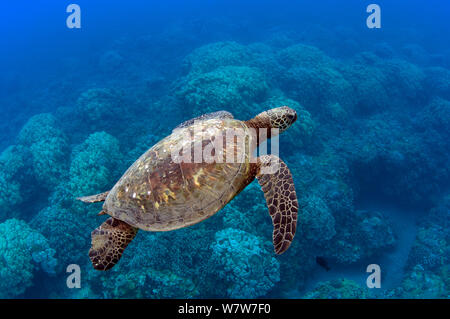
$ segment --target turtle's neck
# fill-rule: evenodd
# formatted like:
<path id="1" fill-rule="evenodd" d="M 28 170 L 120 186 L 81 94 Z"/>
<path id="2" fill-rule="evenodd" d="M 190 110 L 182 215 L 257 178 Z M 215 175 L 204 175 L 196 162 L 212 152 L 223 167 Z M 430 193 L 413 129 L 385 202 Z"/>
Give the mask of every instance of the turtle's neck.
<path id="1" fill-rule="evenodd" d="M 252 119 L 245 121 L 245 124 L 250 128 L 256 130 L 256 140 L 257 142 L 255 147 L 257 147 L 263 142 L 266 140 L 271 138 L 271 128 L 270 119 L 266 112 L 263 112 L 258 115 Z"/>

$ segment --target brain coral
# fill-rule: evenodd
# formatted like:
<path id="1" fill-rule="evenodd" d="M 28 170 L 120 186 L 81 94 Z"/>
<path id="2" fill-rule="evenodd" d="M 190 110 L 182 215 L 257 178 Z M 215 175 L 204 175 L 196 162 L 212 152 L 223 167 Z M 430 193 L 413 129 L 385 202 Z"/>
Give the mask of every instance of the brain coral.
<path id="1" fill-rule="evenodd" d="M 0 224 L 0 260 L 0 298 L 13 298 L 25 292 L 26 289 L 31 286 L 35 271 L 40 268 L 49 273 L 53 273 L 57 263 L 53 256 L 55 251 L 50 248 L 47 240 L 43 235 L 29 227 L 28 224 L 23 221 L 15 219 L 10 219 Z"/>
<path id="2" fill-rule="evenodd" d="M 233 298 L 254 298 L 266 295 L 280 279 L 279 268 L 279 264 L 272 254 L 271 242 L 264 243 L 259 238 L 244 231 L 231 228 L 227 228 L 216 233 L 215 240 L 211 245 L 212 252 L 212 263 L 218 266 L 217 272 L 220 279 L 225 281 L 227 296 Z"/>
<path id="3" fill-rule="evenodd" d="M 188 76 L 178 89 L 177 94 L 189 110 L 193 110 L 191 114 L 199 115 L 210 112 L 221 110 L 232 110 L 237 113 L 245 115 L 251 113 L 251 106 L 264 98 L 268 88 L 263 73 L 256 68 L 239 66 L 227 66 L 225 67 L 220 67 L 211 72 L 190 76 Z"/>

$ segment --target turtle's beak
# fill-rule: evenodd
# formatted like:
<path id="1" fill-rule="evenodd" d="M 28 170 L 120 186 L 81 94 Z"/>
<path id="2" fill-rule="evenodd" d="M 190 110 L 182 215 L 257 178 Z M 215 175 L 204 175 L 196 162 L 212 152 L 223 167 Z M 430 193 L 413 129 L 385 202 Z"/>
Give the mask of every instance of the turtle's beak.
<path id="1" fill-rule="evenodd" d="M 294 109 L 293 111 L 292 109 L 293 112 L 287 115 L 288 118 L 290 122 L 290 124 L 293 124 L 297 119 L 297 114 Z"/>

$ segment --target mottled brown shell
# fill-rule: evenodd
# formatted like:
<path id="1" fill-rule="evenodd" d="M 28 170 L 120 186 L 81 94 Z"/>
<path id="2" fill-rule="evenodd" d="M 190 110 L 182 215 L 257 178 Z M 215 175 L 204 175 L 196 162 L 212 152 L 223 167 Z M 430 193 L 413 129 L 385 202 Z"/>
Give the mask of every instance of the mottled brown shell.
<path id="1" fill-rule="evenodd" d="M 211 119 L 194 124 L 182 130 L 176 130 L 151 148 L 138 159 L 125 173 L 109 193 L 102 208 L 110 215 L 140 229 L 151 231 L 167 231 L 195 224 L 213 215 L 222 208 L 254 179 L 250 171 L 250 146 L 252 137 L 248 128 L 243 122 L 232 119 Z M 172 147 L 184 143 L 193 150 L 195 146 L 186 136 L 186 130 L 193 136 L 195 143 L 201 143 L 202 149 L 206 149 L 217 136 L 222 136 L 224 145 L 226 145 L 226 131 L 235 128 L 240 129 L 246 142 L 242 151 L 241 142 L 234 147 L 224 147 L 224 158 L 226 158 L 226 151 L 231 149 L 236 153 L 240 151 L 243 155 L 243 160 L 233 163 L 204 163 L 177 163 L 172 157 Z"/>

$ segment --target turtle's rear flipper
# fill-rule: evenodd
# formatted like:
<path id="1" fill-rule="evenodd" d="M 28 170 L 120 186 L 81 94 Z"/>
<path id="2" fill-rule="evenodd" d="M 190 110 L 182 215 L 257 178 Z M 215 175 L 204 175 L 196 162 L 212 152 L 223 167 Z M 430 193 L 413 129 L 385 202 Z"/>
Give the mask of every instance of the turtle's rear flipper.
<path id="1" fill-rule="evenodd" d="M 258 158 L 258 170 L 256 175 L 259 183 L 263 191 L 272 221 L 274 226 L 273 235 L 273 243 L 276 254 L 281 254 L 288 249 L 294 237 L 296 230 L 298 207 L 297 197 L 292 176 L 286 164 L 280 159 L 273 155 L 265 155 Z"/>
<path id="2" fill-rule="evenodd" d="M 112 217 L 108 219 L 91 233 L 91 247 L 89 251 L 89 256 L 94 268 L 98 270 L 107 270 L 113 267 L 120 259 L 124 250 L 131 241 L 132 241 L 136 234 L 138 229 L 133 227 L 126 223 Z"/>
<path id="3" fill-rule="evenodd" d="M 109 191 L 103 193 L 87 196 L 83 197 L 79 197 L 76 199 L 86 203 L 93 203 L 105 201 L 106 198 L 109 192 Z"/>

